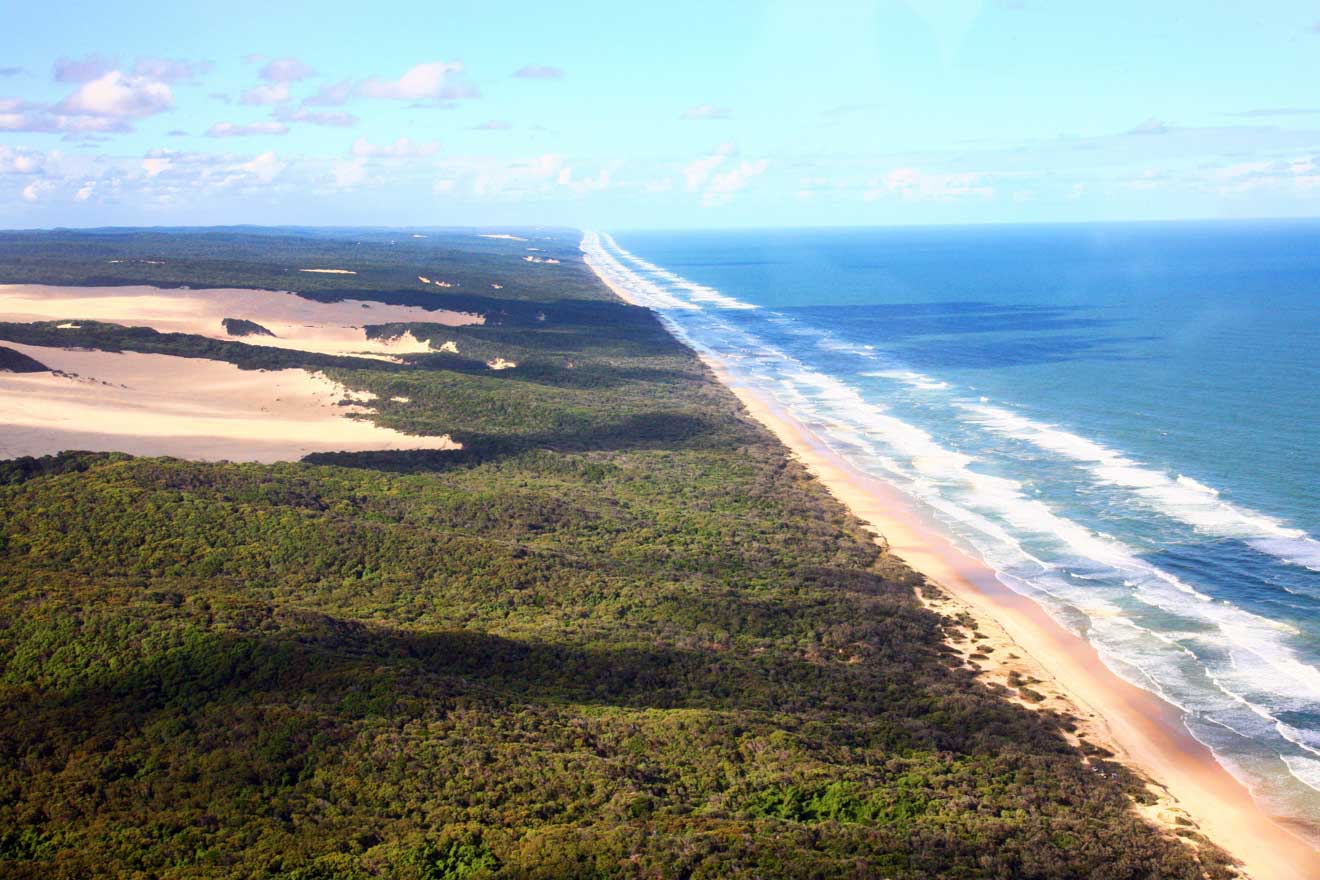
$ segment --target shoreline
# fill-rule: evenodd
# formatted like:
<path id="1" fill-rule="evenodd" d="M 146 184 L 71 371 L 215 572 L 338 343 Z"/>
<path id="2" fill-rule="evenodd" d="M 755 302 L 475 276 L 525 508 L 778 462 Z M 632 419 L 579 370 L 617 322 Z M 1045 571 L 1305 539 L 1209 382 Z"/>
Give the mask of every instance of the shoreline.
<path id="1" fill-rule="evenodd" d="M 966 640 L 952 645 L 982 670 L 980 678 L 1014 687 L 1009 681 L 1025 682 L 1034 694 L 1033 699 L 1012 698 L 1026 707 L 1061 711 L 1078 718 L 1078 739 L 1113 752 L 1114 758 L 1146 781 L 1157 803 L 1135 808 L 1149 821 L 1171 833 L 1194 829 L 1241 862 L 1241 871 L 1255 880 L 1304 880 L 1320 876 L 1320 852 L 1290 832 L 1255 801 L 1248 789 L 1217 762 L 1210 750 L 1187 732 L 1175 707 L 1150 692 L 1128 682 L 1106 667 L 1093 646 L 1052 619 L 1042 606 L 1001 584 L 987 565 L 959 550 L 889 485 L 852 467 L 788 412 L 729 375 L 721 365 L 703 356 L 702 360 L 738 398 L 751 417 L 767 428 L 822 485 L 885 543 L 892 554 L 941 589 L 944 597 L 922 602 L 947 615 L 968 614 L 978 624 Z"/>
<path id="2" fill-rule="evenodd" d="M 1197 832 L 1238 861 L 1241 874 L 1254 880 L 1307 880 L 1320 876 L 1320 851 L 1289 831 L 1256 802 L 1248 788 L 1231 775 L 1183 725 L 1177 709 L 1152 693 L 1128 682 L 1106 667 L 1093 646 L 1055 621 L 1042 606 L 1004 586 L 986 564 L 960 551 L 889 484 L 861 472 L 831 450 L 789 412 L 733 377 L 721 363 L 698 352 L 700 359 L 739 400 L 749 416 L 767 429 L 826 489 L 886 545 L 891 553 L 942 591 L 938 599 L 919 597 L 925 605 L 950 616 L 968 615 L 977 625 L 951 646 L 981 670 L 980 679 L 1009 687 L 1007 698 L 1030 708 L 1056 710 L 1078 719 L 1074 745 L 1099 746 L 1147 783 L 1154 805 L 1133 804 L 1140 816 L 1169 834 L 1187 840 L 1186 832 Z M 604 285 L 625 302 L 647 308 L 609 280 L 584 253 L 584 262 Z M 1028 685 L 1032 698 L 1011 695 L 1021 685 Z"/>

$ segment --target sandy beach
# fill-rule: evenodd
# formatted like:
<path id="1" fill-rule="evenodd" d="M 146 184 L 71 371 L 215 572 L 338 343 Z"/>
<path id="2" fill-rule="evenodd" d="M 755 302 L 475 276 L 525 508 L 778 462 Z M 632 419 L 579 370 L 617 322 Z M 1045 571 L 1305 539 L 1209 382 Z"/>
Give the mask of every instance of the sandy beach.
<path id="1" fill-rule="evenodd" d="M 1059 711 L 1079 719 L 1075 739 L 1107 750 L 1147 782 L 1155 804 L 1136 807 L 1146 819 L 1172 835 L 1192 828 L 1239 860 L 1243 875 L 1258 880 L 1312 880 L 1320 876 L 1320 852 L 1283 826 L 1253 799 L 1249 790 L 1214 759 L 1212 752 L 1188 733 L 1174 706 L 1121 678 L 1106 666 L 1092 645 L 1055 621 L 1042 607 L 1004 586 L 988 566 L 958 549 L 936 526 L 922 517 L 895 488 L 851 466 L 781 406 L 731 376 L 721 363 L 703 355 L 704 362 L 737 396 L 750 415 L 771 431 L 815 477 L 898 557 L 943 590 L 941 598 L 922 601 L 944 614 L 976 621 L 953 646 L 980 670 L 983 679 L 1015 690 L 1024 683 L 1038 699 L 1015 698 L 1022 706 Z M 587 258 L 586 262 L 623 301 L 640 304 Z"/>
<path id="2" fill-rule="evenodd" d="M 1108 750 L 1149 782 L 1157 804 L 1138 808 L 1152 822 L 1172 832 L 1192 826 L 1241 861 L 1246 875 L 1257 880 L 1306 880 L 1320 876 L 1320 853 L 1280 825 L 1253 800 L 1249 791 L 1217 763 L 1210 751 L 1187 732 L 1175 708 L 1152 694 L 1125 681 L 1107 667 L 1090 644 L 1053 620 L 1039 605 L 1003 586 L 985 564 L 962 552 L 917 513 L 896 490 L 850 466 L 789 413 L 732 378 L 716 364 L 709 364 L 754 418 L 771 430 L 826 488 L 882 539 L 893 553 L 944 590 L 945 598 L 927 602 L 946 614 L 968 613 L 978 626 L 957 648 L 981 668 L 983 678 L 1012 687 L 1009 680 L 1025 681 L 1044 701 L 1019 701 L 1026 706 L 1055 709 L 1079 718 L 1078 737 Z"/>

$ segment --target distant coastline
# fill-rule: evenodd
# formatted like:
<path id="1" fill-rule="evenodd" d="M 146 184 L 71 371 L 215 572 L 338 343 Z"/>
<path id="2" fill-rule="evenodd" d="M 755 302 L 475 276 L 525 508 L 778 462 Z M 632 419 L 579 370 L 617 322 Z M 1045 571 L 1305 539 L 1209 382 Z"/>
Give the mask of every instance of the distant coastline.
<path id="1" fill-rule="evenodd" d="M 789 412 L 731 374 L 726 364 L 704 352 L 697 352 L 716 377 L 736 395 L 748 413 L 784 444 L 821 483 L 903 561 L 943 590 L 941 598 L 922 600 L 945 615 L 968 615 L 977 622 L 976 645 L 953 645 L 980 667 L 985 680 L 1003 683 L 1029 681 L 1033 699 L 1018 701 L 1025 705 L 1068 713 L 1079 719 L 1078 734 L 1090 747 L 1100 746 L 1150 782 L 1156 803 L 1137 807 L 1145 818 L 1173 835 L 1191 825 L 1242 862 L 1246 875 L 1261 880 L 1306 880 L 1320 875 L 1320 852 L 1285 828 L 1253 799 L 1251 792 L 1216 761 L 1211 751 L 1186 731 L 1174 706 L 1122 679 L 1102 663 L 1094 647 L 1053 620 L 1041 606 L 999 584 L 990 568 L 963 553 L 907 505 L 895 488 L 857 470 L 828 447 Z M 589 259 L 584 260 L 620 299 L 645 307 Z"/>

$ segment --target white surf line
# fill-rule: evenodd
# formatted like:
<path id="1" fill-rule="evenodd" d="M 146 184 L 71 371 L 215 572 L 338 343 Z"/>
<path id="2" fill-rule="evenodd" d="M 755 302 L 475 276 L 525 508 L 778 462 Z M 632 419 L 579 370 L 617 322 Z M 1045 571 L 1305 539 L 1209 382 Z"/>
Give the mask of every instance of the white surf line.
<path id="1" fill-rule="evenodd" d="M 964 505 L 987 510 L 1019 530 L 1058 544 L 1108 572 L 1108 579 L 1125 585 L 1141 602 L 1213 629 L 1229 644 L 1233 663 L 1268 670 L 1267 677 L 1291 681 L 1286 695 L 1295 698 L 1299 692 L 1320 701 L 1320 672 L 1300 661 L 1282 639 L 1296 630 L 1226 603 L 1214 602 L 1174 576 L 1138 558 L 1135 551 L 1110 536 L 1090 530 L 1053 512 L 1045 503 L 1024 496 L 1017 481 L 980 474 L 967 467 L 974 459 L 939 446 L 927 432 L 889 415 L 839 379 L 816 371 L 757 337 L 710 314 L 685 312 L 684 322 L 699 321 L 727 341 L 738 336 L 744 349 L 755 352 L 754 361 L 779 364 L 770 393 L 794 412 L 808 412 L 827 425 L 823 440 L 840 439 L 857 448 L 878 438 L 910 463 L 907 467 L 871 448 L 864 469 L 879 461 L 901 489 L 952 522 L 990 539 L 972 542 L 1009 587 L 1033 597 L 1047 597 L 1083 612 L 1098 630 L 1122 623 L 1188 657 L 1196 656 L 1163 633 L 1151 630 L 1121 615 L 1120 608 L 1070 586 L 1064 578 L 1076 564 L 1052 564 L 1037 557 L 998 524 Z M 1146 680 L 1133 681 L 1179 705 L 1181 701 L 1167 692 L 1161 671 L 1101 640 L 1096 647 L 1122 667 L 1114 670 L 1128 679 L 1134 669 Z M 1213 671 L 1198 659 L 1195 667 L 1213 687 L 1260 718 L 1278 722 L 1266 708 L 1249 701 L 1220 678 L 1226 670 Z M 747 372 L 703 340 L 682 332 L 685 341 L 739 373 Z M 930 391 L 945 384 L 912 371 L 892 371 L 887 374 Z M 658 288 L 615 260 L 621 282 L 634 289 Z M 1026 565 L 1037 570 L 1023 576 L 1012 575 L 1011 570 Z M 967 497 L 960 502 L 946 496 L 947 490 L 962 491 Z M 840 455 L 855 456 L 831 443 Z"/>
<path id="2" fill-rule="evenodd" d="M 758 306 L 736 299 L 706 285 L 699 284 L 636 256 L 618 244 L 610 234 L 604 233 L 598 236 L 603 243 L 616 252 L 621 259 L 630 262 L 640 269 L 684 291 L 695 301 L 712 305 L 718 308 L 741 310 L 757 310 Z"/>
<path id="3" fill-rule="evenodd" d="M 1113 449 L 1052 425 L 1035 421 L 999 407 L 955 401 L 953 405 L 970 414 L 969 420 L 1001 436 L 1026 442 L 1085 465 L 1099 483 L 1127 488 L 1150 509 L 1183 523 L 1202 533 L 1242 540 L 1257 550 L 1286 563 L 1320 571 L 1320 541 L 1265 514 L 1238 506 L 1221 498 L 1219 491 L 1180 474 L 1176 477 L 1144 466 Z"/>

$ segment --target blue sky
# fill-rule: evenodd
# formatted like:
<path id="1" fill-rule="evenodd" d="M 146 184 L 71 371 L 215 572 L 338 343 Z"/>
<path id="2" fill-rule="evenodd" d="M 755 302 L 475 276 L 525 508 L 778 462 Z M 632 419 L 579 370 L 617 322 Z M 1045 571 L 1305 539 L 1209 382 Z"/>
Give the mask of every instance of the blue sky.
<path id="1" fill-rule="evenodd" d="M 1316 215 L 1320 209 L 1320 2 L 1203 3 L 1174 0 L 1080 4 L 1027 0 L 893 0 L 842 2 L 497 3 L 211 2 L 134 3 L 19 4 L 7 11 L 0 51 L 0 227 L 246 223 L 482 225 L 551 223 L 610 228 L 907 224 Z"/>

